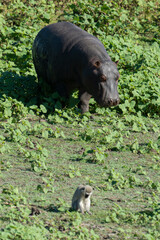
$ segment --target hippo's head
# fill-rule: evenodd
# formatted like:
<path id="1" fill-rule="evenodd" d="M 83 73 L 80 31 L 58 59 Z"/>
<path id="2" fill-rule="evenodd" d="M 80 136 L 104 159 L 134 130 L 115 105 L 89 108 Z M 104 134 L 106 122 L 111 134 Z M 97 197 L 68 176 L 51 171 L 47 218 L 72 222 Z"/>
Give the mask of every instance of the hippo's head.
<path id="1" fill-rule="evenodd" d="M 98 60 L 95 60 L 91 61 L 90 66 L 85 72 L 83 79 L 84 79 L 83 83 L 88 93 L 92 95 L 95 99 L 98 104 L 102 107 L 106 107 L 115 106 L 119 104 L 120 100 L 119 101 L 119 96 L 117 88 L 119 76 L 119 73 L 117 69 L 117 64 L 111 61 L 108 61 L 102 62 Z"/>

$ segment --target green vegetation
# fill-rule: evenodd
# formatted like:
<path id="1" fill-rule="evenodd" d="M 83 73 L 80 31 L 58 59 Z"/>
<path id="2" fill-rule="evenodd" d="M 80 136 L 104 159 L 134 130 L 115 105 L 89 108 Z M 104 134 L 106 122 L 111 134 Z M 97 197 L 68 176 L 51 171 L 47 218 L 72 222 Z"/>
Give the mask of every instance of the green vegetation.
<path id="1" fill-rule="evenodd" d="M 85 0 L 73 1 L 53 1 L 41 0 L 37 1 L 3 0 L 0 4 L 0 134 L 0 196 L 0 239 L 28 240 L 63 239 L 130 239 L 153 240 L 160 238 L 160 121 L 160 43 L 159 14 L 160 6 L 159 1 L 154 0 L 118 1 Z M 55 22 L 59 20 L 65 20 L 70 21 L 98 37 L 102 41 L 113 61 L 119 60 L 118 68 L 120 73 L 119 90 L 121 101 L 119 106 L 109 109 L 99 108 L 92 98 L 90 102 L 91 113 L 87 113 L 82 116 L 77 107 L 77 93 L 73 94 L 69 107 L 62 109 L 60 100 L 56 93 L 49 94 L 48 98 L 44 98 L 41 105 L 37 107 L 37 79 L 32 60 L 31 51 L 33 40 L 40 29 L 49 23 Z M 76 188 L 80 183 L 93 185 L 95 189 L 93 194 L 91 207 L 92 215 L 78 213 L 70 210 L 72 196 Z"/>

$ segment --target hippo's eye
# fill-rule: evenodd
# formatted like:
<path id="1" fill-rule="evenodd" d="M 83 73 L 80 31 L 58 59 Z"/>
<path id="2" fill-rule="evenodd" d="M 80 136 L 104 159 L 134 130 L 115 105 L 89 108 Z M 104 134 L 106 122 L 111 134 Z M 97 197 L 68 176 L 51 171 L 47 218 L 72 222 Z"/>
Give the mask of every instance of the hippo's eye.
<path id="1" fill-rule="evenodd" d="M 100 61 L 96 61 L 94 64 L 95 67 L 98 68 L 99 68 L 101 64 Z"/>
<path id="2" fill-rule="evenodd" d="M 105 82 L 107 80 L 106 76 L 102 75 L 100 77 L 101 82 Z"/>

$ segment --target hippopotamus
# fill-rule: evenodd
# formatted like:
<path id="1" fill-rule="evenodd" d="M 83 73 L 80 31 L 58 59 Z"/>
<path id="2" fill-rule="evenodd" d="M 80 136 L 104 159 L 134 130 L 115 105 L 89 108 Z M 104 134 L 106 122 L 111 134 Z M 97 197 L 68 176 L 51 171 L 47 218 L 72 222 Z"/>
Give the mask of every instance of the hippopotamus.
<path id="1" fill-rule="evenodd" d="M 119 96 L 117 88 L 119 73 L 117 69 L 117 64 L 111 60 L 110 56 L 107 53 L 104 46 L 99 39 L 73 24 L 69 22 L 57 22 L 59 23 L 50 24 L 41 29 L 34 40 L 32 52 L 35 69 L 39 80 L 41 79 L 49 84 L 49 88 L 54 92 L 58 92 L 61 97 L 69 98 L 70 94 L 75 90 L 79 90 L 79 105 L 82 113 L 89 111 L 89 101 L 92 96 L 101 107 L 107 107 L 119 105 Z"/>

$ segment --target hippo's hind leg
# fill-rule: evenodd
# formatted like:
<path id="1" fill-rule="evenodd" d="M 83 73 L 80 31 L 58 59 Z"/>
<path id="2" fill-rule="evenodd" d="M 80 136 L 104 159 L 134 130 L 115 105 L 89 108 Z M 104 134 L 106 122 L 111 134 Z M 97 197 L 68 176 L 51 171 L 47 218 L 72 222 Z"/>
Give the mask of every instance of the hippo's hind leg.
<path id="1" fill-rule="evenodd" d="M 48 93 L 49 94 L 51 90 L 49 89 L 51 89 L 49 85 L 46 81 L 44 81 L 42 77 L 37 74 L 38 75 L 38 79 L 37 94 L 37 102 L 39 106 L 43 101 L 43 98 L 46 97 L 48 97 Z"/>
<path id="2" fill-rule="evenodd" d="M 56 83 L 55 86 L 56 92 L 58 92 L 58 93 L 62 98 L 67 99 L 69 98 L 69 94 L 66 86 L 62 81 L 60 81 Z"/>
<path id="3" fill-rule="evenodd" d="M 81 109 L 81 112 L 82 114 L 89 111 L 89 101 L 91 97 L 91 95 L 85 91 L 79 91 L 79 99 L 80 101 L 78 105 Z"/>
<path id="4" fill-rule="evenodd" d="M 42 98 L 41 100 L 42 97 L 41 98 L 42 95 L 42 87 L 40 83 L 42 80 L 41 81 L 41 77 L 38 76 L 38 73 L 37 75 L 38 79 L 37 92 L 37 103 L 39 107 L 42 101 Z"/>

